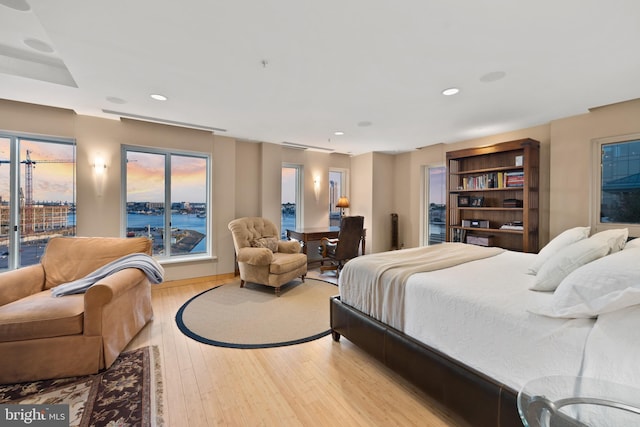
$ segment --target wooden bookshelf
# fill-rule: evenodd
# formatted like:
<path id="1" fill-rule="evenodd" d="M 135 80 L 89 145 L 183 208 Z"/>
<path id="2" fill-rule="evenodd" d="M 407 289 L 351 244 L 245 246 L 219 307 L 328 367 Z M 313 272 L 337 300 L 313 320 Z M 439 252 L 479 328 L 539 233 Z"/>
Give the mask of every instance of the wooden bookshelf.
<path id="1" fill-rule="evenodd" d="M 447 152 L 447 190 L 446 241 L 467 241 L 467 236 L 475 236 L 474 242 L 482 241 L 488 246 L 497 246 L 516 251 L 531 252 L 538 252 L 539 196 L 539 142 L 532 139 L 523 139 L 482 147 L 465 149 Z M 521 224 L 521 230 L 513 227 L 508 229 L 500 228 L 507 224 Z M 488 222 L 489 228 L 477 226 Z"/>

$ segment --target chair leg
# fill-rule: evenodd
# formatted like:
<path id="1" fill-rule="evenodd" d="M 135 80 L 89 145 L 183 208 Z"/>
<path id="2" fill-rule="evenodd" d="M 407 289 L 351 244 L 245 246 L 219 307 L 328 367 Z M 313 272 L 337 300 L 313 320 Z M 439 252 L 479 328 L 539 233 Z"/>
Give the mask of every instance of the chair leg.
<path id="1" fill-rule="evenodd" d="M 275 289 L 275 293 L 276 297 L 279 297 L 280 295 L 280 287 L 276 287 Z"/>
<path id="2" fill-rule="evenodd" d="M 306 274 L 304 274 L 301 276 L 302 282 L 306 282 L 305 281 Z"/>
<path id="3" fill-rule="evenodd" d="M 242 279 L 241 278 L 240 287 L 241 288 L 243 288 L 245 283 L 246 282 Z"/>

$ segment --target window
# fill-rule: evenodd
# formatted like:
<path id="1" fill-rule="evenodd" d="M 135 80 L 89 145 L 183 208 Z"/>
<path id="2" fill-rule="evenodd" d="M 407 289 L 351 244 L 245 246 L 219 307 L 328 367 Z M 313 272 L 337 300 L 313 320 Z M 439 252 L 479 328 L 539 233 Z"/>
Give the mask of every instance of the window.
<path id="1" fill-rule="evenodd" d="M 127 237 L 144 236 L 153 240 L 153 255 L 162 258 L 188 257 L 201 256 L 210 254 L 210 205 L 209 200 L 210 188 L 209 157 L 201 154 L 132 147 L 123 147 L 124 172 L 123 183 L 125 198 L 125 233 Z"/>
<path id="2" fill-rule="evenodd" d="M 341 208 L 336 207 L 339 198 L 343 196 L 348 197 L 347 190 L 347 174 L 346 170 L 338 169 L 330 169 L 329 174 L 329 226 L 340 226 L 341 218 Z"/>
<path id="3" fill-rule="evenodd" d="M 640 134 L 629 136 L 596 140 L 597 158 L 599 162 L 597 169 L 600 173 L 595 188 L 598 194 L 595 199 L 599 201 L 596 214 L 596 224 L 606 229 L 608 225 L 619 226 L 623 225 L 640 228 Z"/>
<path id="4" fill-rule="evenodd" d="M 301 226 L 301 206 L 300 201 L 302 200 L 301 193 L 302 166 L 298 165 L 286 164 L 282 166 L 281 211 L 281 237 L 286 239 L 286 230 L 298 228 Z"/>
<path id="5" fill-rule="evenodd" d="M 76 209 L 75 197 L 76 193 L 75 168 L 76 162 L 76 147 L 74 141 L 66 139 L 36 137 L 28 135 L 2 133 L 0 137 L 0 271 L 13 269 L 38 263 L 49 238 L 58 235 L 76 235 L 75 213 Z"/>
<path id="6" fill-rule="evenodd" d="M 423 168 L 424 180 L 424 188 L 425 192 L 424 199 L 425 203 L 422 227 L 424 231 L 422 239 L 422 244 L 431 245 L 441 243 L 445 241 L 446 197 L 446 168 L 443 166 L 431 166 Z"/>

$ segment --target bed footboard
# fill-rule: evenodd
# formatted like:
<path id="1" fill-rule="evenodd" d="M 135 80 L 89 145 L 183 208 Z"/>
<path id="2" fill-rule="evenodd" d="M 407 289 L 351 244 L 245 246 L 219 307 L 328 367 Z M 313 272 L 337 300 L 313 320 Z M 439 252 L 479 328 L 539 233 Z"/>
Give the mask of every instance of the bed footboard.
<path id="1" fill-rule="evenodd" d="M 392 328 L 341 302 L 340 296 L 330 298 L 330 311 L 332 335 L 334 340 L 338 341 L 342 335 L 390 368 L 401 375 L 438 401 L 475 426 L 500 427 L 522 427 L 516 404 L 517 392 L 485 375 L 454 360 L 442 353 Z"/>

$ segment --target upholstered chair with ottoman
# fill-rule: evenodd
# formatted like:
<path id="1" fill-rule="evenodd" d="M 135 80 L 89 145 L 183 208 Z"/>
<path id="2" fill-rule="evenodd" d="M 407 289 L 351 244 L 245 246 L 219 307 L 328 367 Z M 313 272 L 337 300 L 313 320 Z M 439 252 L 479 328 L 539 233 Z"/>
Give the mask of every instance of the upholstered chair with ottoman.
<path id="1" fill-rule="evenodd" d="M 228 227 L 232 234 L 236 253 L 242 288 L 248 282 L 274 287 L 276 296 L 280 295 L 280 287 L 298 277 L 304 281 L 307 271 L 307 255 L 301 252 L 301 246 L 299 242 L 291 240 L 280 240 L 277 228 L 274 223 L 263 217 L 242 217 L 229 222 Z"/>
<path id="2" fill-rule="evenodd" d="M 152 319 L 150 281 L 143 271 L 137 268 L 125 268 L 103 278 L 82 293 L 55 297 L 51 288 L 84 278 L 96 270 L 127 255 L 143 253 L 151 256 L 151 241 L 146 238 L 68 237 L 55 237 L 50 239 L 39 263 L 0 274 L 0 384 L 12 383 L 92 374 L 110 366 L 129 342 Z"/>

